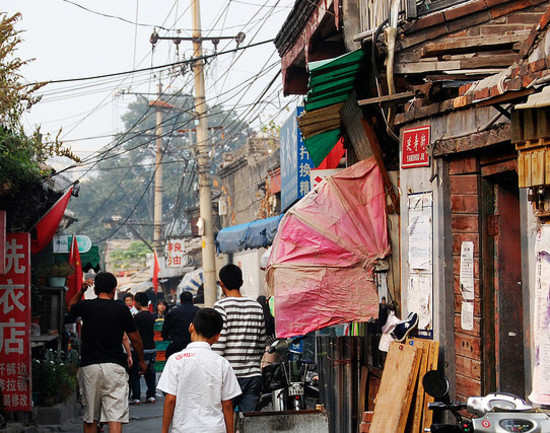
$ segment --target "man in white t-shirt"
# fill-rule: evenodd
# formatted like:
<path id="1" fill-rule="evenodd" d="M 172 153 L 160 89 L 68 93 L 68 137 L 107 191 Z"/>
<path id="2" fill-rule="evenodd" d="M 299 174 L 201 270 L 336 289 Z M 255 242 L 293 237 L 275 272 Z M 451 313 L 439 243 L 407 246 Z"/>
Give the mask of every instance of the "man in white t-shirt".
<path id="1" fill-rule="evenodd" d="M 185 349 L 170 356 L 166 364 L 157 388 L 166 393 L 165 397 L 162 426 L 162 433 L 234 433 L 233 420 L 234 413 L 232 399 L 240 395 L 241 390 L 232 368 L 228 361 L 211 350 L 210 346 L 218 340 L 223 324 L 223 319 L 218 312 L 210 308 L 203 308 L 197 312 L 189 329 L 191 336 L 191 342 Z"/>

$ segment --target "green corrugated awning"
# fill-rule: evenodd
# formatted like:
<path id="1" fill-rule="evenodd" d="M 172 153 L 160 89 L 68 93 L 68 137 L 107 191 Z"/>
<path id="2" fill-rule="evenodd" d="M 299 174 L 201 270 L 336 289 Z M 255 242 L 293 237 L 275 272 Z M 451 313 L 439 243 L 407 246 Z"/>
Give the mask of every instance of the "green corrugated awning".
<path id="1" fill-rule="evenodd" d="M 316 167 L 324 160 L 339 140 L 341 133 L 340 129 L 333 130 L 315 135 L 308 139 L 303 140 L 305 145 L 315 166 Z"/>
<path id="2" fill-rule="evenodd" d="M 310 112 L 347 101 L 354 88 L 355 81 L 359 72 L 364 55 L 363 50 L 357 50 L 335 58 L 308 63 L 309 76 L 308 91 L 304 107 L 306 112 Z M 341 135 L 340 129 L 336 129 L 311 136 L 303 140 L 316 167 L 322 162 L 334 147 Z"/>

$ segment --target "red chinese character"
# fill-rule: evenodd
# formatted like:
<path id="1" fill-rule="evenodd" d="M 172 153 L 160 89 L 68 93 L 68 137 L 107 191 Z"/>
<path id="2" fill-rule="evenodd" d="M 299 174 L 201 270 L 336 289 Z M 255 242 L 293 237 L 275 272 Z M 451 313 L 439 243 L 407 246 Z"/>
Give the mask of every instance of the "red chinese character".
<path id="1" fill-rule="evenodd" d="M 182 261 L 180 256 L 176 256 L 175 258 L 174 256 L 173 263 L 176 265 L 181 265 L 181 263 Z"/>
<path id="2" fill-rule="evenodd" d="M 180 242 L 176 242 L 174 247 L 174 251 L 177 252 L 179 251 L 180 253 L 182 250 L 182 246 Z"/>

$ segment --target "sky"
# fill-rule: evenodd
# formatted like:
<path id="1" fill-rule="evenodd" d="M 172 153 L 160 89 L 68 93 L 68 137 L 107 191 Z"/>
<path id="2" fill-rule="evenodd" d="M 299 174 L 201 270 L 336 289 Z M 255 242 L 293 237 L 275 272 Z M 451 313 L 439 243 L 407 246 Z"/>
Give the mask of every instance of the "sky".
<path id="1" fill-rule="evenodd" d="M 192 42 L 181 42 L 178 59 L 174 44 L 170 41 L 159 41 L 153 51 L 149 39 L 155 25 L 160 36 L 190 36 L 192 27 L 191 0 L 2 0 L 0 11 L 10 14 L 21 13 L 23 18 L 17 24 L 22 40 L 17 55 L 24 59 L 36 59 L 21 70 L 25 82 L 66 79 L 107 74 L 170 63 L 192 56 Z M 182 89 L 192 92 L 192 76 L 189 70 L 183 72 L 178 68 L 172 73 L 145 72 L 125 75 L 120 77 L 48 85 L 38 92 L 43 95 L 43 100 L 24 115 L 24 125 L 28 133 L 40 125 L 42 131 L 56 135 L 61 128 L 61 139 L 81 157 L 93 158 L 93 152 L 113 142 L 111 135 L 124 130 L 120 118 L 134 97 L 123 92 L 155 92 L 160 79 L 167 92 Z M 253 104 L 280 68 L 279 57 L 272 42 L 258 47 L 216 57 L 205 66 L 206 76 L 207 101 L 210 105 L 220 102 L 248 120 L 255 118 L 253 126 L 258 127 L 274 118 L 279 125 L 290 114 L 286 106 L 293 101 L 282 97 L 280 76 L 274 83 L 255 112 L 246 116 Z M 294 0 L 201 0 L 201 18 L 204 36 L 233 36 L 242 30 L 246 35 L 243 45 L 274 38 L 292 7 Z M 235 41 L 221 41 L 217 51 L 235 48 Z M 213 53 L 213 45 L 205 40 L 203 48 L 205 54 Z M 104 16 L 99 14 L 112 15 L 131 22 Z"/>

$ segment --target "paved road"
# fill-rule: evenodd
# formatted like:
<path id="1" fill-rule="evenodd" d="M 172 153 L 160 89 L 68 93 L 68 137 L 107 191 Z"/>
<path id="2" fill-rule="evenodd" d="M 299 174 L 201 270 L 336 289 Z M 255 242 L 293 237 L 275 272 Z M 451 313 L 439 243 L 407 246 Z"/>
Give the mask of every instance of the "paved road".
<path id="1" fill-rule="evenodd" d="M 130 406 L 130 423 L 124 426 L 123 431 L 125 433 L 139 433 L 160 431 L 162 419 L 162 413 L 163 403 L 162 398 L 159 398 L 155 404 L 143 404 L 135 406 Z M 82 433 L 82 427 L 81 420 L 77 419 L 73 419 L 58 428 L 53 428 L 49 431 L 56 431 L 68 433 Z M 105 425 L 103 432 L 108 433 L 108 429 Z"/>

